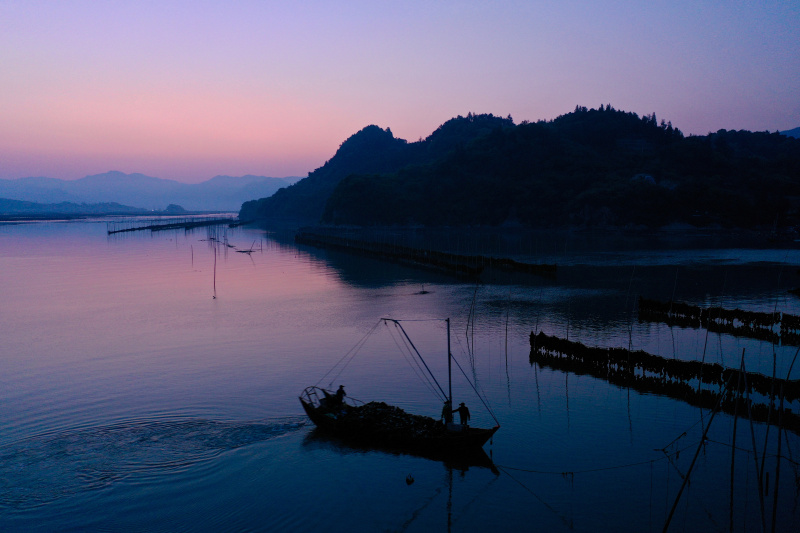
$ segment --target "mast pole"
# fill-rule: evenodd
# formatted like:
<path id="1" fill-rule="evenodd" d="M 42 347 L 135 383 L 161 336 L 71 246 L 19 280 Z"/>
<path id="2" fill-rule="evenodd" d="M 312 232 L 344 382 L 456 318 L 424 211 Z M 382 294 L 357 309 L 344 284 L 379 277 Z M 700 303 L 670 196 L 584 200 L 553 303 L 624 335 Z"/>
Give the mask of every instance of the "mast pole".
<path id="1" fill-rule="evenodd" d="M 448 362 L 448 399 L 452 409 L 452 358 L 450 346 L 450 319 L 448 318 L 446 319 L 447 327 L 447 340 Z"/>

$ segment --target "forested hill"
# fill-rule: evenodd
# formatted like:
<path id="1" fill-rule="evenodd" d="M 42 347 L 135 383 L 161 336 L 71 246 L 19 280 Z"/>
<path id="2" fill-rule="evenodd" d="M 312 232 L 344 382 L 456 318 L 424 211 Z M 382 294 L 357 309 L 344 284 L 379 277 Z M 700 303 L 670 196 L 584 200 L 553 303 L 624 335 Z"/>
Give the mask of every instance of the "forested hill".
<path id="1" fill-rule="evenodd" d="M 470 115 L 466 117 L 458 117 L 450 120 L 442 125 L 426 139 L 411 143 L 394 137 L 390 129 L 384 130 L 374 125 L 369 125 L 343 142 L 334 156 L 321 167 L 310 173 L 307 178 L 277 192 L 273 196 L 243 203 L 240 213 L 240 220 L 262 219 L 283 220 L 317 223 L 324 212 L 326 203 L 334 190 L 342 179 L 352 174 L 390 174 L 410 165 L 428 164 L 440 159 L 457 147 L 464 146 L 475 139 L 484 136 L 497 128 L 514 127 L 511 118 L 502 118 L 491 115 Z"/>
<path id="2" fill-rule="evenodd" d="M 338 159 L 347 144 L 367 132 L 368 128 L 348 139 L 330 162 L 293 187 L 321 176 L 328 165 L 337 166 L 336 183 L 328 182 L 314 207 L 322 211 L 313 222 L 367 225 L 499 225 L 508 224 L 544 227 L 572 225 L 657 226 L 674 223 L 747 227 L 800 224 L 800 140 L 774 133 L 721 130 L 704 136 L 684 136 L 678 129 L 652 115 L 642 116 L 601 105 L 599 109 L 578 108 L 553 120 L 513 125 L 511 120 L 476 114 L 451 120 L 422 142 L 407 143 L 374 126 L 393 150 L 356 150 L 348 154 L 350 163 L 364 157 L 360 171 Z M 276 208 L 277 195 L 257 203 L 262 217 Z"/>

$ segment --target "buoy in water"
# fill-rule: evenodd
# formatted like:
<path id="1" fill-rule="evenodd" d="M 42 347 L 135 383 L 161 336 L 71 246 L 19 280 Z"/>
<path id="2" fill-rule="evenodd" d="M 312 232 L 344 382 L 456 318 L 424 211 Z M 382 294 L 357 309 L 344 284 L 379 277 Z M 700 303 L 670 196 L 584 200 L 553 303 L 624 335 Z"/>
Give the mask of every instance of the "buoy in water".
<path id="1" fill-rule="evenodd" d="M 412 475 L 410 474 L 406 477 L 406 481 L 407 485 L 410 485 L 414 483 L 414 479 Z"/>

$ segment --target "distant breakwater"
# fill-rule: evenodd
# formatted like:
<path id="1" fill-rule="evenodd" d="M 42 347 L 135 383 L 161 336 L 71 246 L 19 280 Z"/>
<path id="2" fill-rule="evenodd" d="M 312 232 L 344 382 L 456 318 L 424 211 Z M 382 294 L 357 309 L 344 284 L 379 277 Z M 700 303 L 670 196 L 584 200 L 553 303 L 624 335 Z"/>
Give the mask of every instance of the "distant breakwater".
<path id="1" fill-rule="evenodd" d="M 640 350 L 632 351 L 622 348 L 587 347 L 581 343 L 547 335 L 541 331 L 537 334 L 532 332 L 530 336 L 530 363 L 566 372 L 592 376 L 618 386 L 632 389 L 641 393 L 652 393 L 677 399 L 697 407 L 712 409 L 719 403 L 721 410 L 731 415 L 749 417 L 755 421 L 772 424 L 779 424 L 795 433 L 800 435 L 800 417 L 789 408 L 775 407 L 775 398 L 783 397 L 789 403 L 800 399 L 800 380 L 775 379 L 755 372 L 745 372 L 715 364 L 664 358 Z M 742 397 L 744 390 L 748 393 L 755 392 L 770 399 L 769 404 L 755 402 L 751 399 Z M 701 389 L 701 384 L 715 385 L 718 390 Z"/>
<path id="2" fill-rule="evenodd" d="M 373 241 L 301 231 L 296 234 L 295 243 L 356 253 L 416 266 L 430 268 L 449 273 L 471 277 L 477 277 L 487 268 L 494 268 L 512 272 L 525 273 L 548 277 L 556 277 L 557 267 L 553 264 L 534 264 L 519 262 L 509 258 L 502 258 L 480 255 L 465 255 Z"/>
<path id="3" fill-rule="evenodd" d="M 784 345 L 800 346 L 800 317 L 794 315 L 778 312 L 770 313 L 747 311 L 739 309 L 725 309 L 721 307 L 712 307 L 704 308 L 680 302 L 671 301 L 665 302 L 639 297 L 638 310 L 640 321 L 659 322 L 686 328 L 705 328 L 710 332 L 727 333 L 736 336 L 747 337 Z"/>

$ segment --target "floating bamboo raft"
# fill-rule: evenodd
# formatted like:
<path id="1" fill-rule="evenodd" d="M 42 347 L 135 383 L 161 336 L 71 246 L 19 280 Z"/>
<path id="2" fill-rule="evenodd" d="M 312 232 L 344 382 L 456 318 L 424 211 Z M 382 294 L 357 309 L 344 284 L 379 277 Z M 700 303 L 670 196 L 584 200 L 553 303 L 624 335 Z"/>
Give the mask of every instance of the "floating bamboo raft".
<path id="1" fill-rule="evenodd" d="M 381 258 L 415 266 L 421 266 L 461 275 L 476 277 L 487 267 L 509 271 L 551 277 L 556 275 L 557 267 L 553 264 L 534 264 L 519 262 L 509 258 L 501 258 L 479 255 L 464 255 L 417 248 L 373 241 L 368 241 L 339 236 L 321 234 L 309 232 L 298 232 L 295 237 L 295 242 L 316 247 L 334 249 Z"/>
<path id="2" fill-rule="evenodd" d="M 730 415 L 749 416 L 755 421 L 781 425 L 800 435 L 800 417 L 789 408 L 779 410 L 771 400 L 769 405 L 754 402 L 749 398 L 742 398 L 742 391 L 755 392 L 772 399 L 782 394 L 788 403 L 800 399 L 800 380 L 774 379 L 755 372 L 745 372 L 715 364 L 664 358 L 640 350 L 632 351 L 622 348 L 587 347 L 581 343 L 540 333 L 530 335 L 531 352 L 530 363 L 563 371 L 593 376 L 618 386 L 632 389 L 642 393 L 650 393 L 672 397 L 698 407 L 710 409 L 715 407 L 725 392 L 720 408 Z M 717 391 L 701 388 L 700 384 L 717 385 Z M 739 386 L 739 394 L 733 394 Z"/>
<path id="3" fill-rule="evenodd" d="M 705 328 L 710 332 L 728 333 L 732 335 L 757 339 L 784 345 L 800 346 L 800 317 L 780 312 L 768 313 L 713 307 L 704 308 L 680 302 L 665 302 L 639 297 L 639 317 L 640 321 L 657 322 L 688 328 Z"/>

